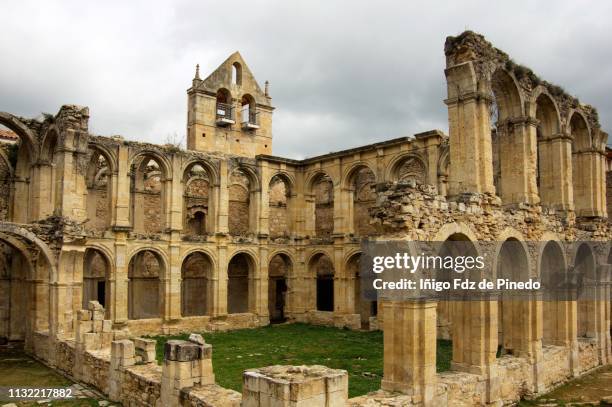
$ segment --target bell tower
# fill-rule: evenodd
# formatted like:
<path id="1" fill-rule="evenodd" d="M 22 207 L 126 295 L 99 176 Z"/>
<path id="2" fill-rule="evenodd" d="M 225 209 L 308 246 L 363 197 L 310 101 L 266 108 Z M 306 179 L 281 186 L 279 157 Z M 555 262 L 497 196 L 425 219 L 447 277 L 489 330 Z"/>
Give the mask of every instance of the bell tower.
<path id="1" fill-rule="evenodd" d="M 272 114 L 274 109 L 271 105 L 267 82 L 263 92 L 239 52 L 235 52 L 205 79 L 201 80 L 198 66 L 191 86 L 188 90 L 187 149 L 206 152 L 220 152 L 249 157 L 254 157 L 259 154 L 272 154 Z"/>

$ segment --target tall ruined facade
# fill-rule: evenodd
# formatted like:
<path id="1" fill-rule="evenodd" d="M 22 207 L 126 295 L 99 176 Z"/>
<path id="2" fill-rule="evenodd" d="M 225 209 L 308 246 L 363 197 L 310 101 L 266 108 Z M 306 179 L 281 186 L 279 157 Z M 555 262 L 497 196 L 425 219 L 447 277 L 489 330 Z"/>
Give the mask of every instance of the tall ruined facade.
<path id="1" fill-rule="evenodd" d="M 359 276 L 360 241 L 368 237 L 425 240 L 459 240 L 500 242 L 494 254 L 503 263 L 504 241 L 543 241 L 542 251 L 524 253 L 524 273 L 537 279 L 544 267 L 571 268 L 578 254 L 567 247 L 570 241 L 610 241 L 606 181 L 609 171 L 605 149 L 607 134 L 600 128 L 597 111 L 517 64 L 475 32 L 448 38 L 445 46 L 449 135 L 436 130 L 301 160 L 272 156 L 272 103 L 267 84 L 262 90 L 239 53 L 233 54 L 204 80 L 198 70 L 188 91 L 187 150 L 89 134 L 89 109 L 66 104 L 55 116 L 27 119 L 0 112 L 0 123 L 19 137 L 18 143 L 4 144 L 0 152 L 0 217 L 0 340 L 24 340 L 26 348 L 51 364 L 63 365 L 64 343 L 79 337 L 77 313 L 91 301 L 99 301 L 115 332 L 125 336 L 256 327 L 283 320 L 385 331 L 385 358 L 405 361 L 403 365 L 386 363 L 382 390 L 413 392 L 413 402 L 439 400 L 443 378 L 436 378 L 434 346 L 433 369 L 418 358 L 411 359 L 392 344 L 400 343 L 431 356 L 429 343 L 436 335 L 453 339 L 453 369 L 487 377 L 486 402 L 515 399 L 521 390 L 502 391 L 496 352 L 499 344 L 530 367 L 528 391 L 538 393 L 569 376 L 610 361 L 610 288 L 604 287 L 597 305 L 581 306 L 574 301 L 553 309 L 536 299 L 520 311 L 526 317 L 509 321 L 498 315 L 498 302 L 452 308 L 428 303 L 384 304 L 362 299 Z M 609 281 L 612 253 L 591 251 L 589 267 Z M 567 368 L 549 369 L 549 346 L 556 346 L 555 360 L 567 360 Z M 545 314 L 559 320 L 553 327 L 545 324 Z M 448 382 L 447 400 L 459 397 Z M 409 334 L 408 322 L 426 327 Z"/>

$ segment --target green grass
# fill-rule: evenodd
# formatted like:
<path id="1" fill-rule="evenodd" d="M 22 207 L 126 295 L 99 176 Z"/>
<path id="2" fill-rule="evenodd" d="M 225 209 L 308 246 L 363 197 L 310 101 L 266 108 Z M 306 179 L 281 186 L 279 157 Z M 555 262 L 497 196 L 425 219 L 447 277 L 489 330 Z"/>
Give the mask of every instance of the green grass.
<path id="1" fill-rule="evenodd" d="M 288 365 L 309 365 L 320 364 L 331 368 L 346 369 L 349 374 L 349 396 L 354 397 L 379 389 L 383 371 L 383 332 L 361 332 L 303 324 L 288 324 L 286 325 L 274 325 L 261 328 L 212 333 L 202 333 L 206 341 L 213 346 L 213 366 L 217 383 L 224 387 L 240 391 L 242 387 L 242 374 L 245 369 L 268 366 L 277 364 Z M 438 340 L 437 367 L 439 371 L 449 370 L 452 351 L 451 341 Z M 186 339 L 188 335 L 152 337 L 157 341 L 157 358 L 160 363 L 163 358 L 163 345 L 169 339 Z"/>

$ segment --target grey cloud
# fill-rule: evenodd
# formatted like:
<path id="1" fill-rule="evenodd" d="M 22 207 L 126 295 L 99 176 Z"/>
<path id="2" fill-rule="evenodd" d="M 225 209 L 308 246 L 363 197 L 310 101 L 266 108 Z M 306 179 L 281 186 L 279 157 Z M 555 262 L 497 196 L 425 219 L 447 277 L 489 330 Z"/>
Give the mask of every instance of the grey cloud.
<path id="1" fill-rule="evenodd" d="M 295 157 L 310 156 L 436 128 L 446 131 L 445 89 L 443 44 L 446 36 L 458 34 L 466 28 L 481 32 L 494 44 L 510 54 L 517 62 L 532 67 L 541 77 L 557 83 L 599 109 L 604 129 L 610 129 L 612 106 L 608 91 L 612 86 L 612 40 L 608 34 L 612 4 L 602 1 L 585 4 L 568 1 L 491 3 L 486 1 L 436 2 L 362 1 L 248 1 L 223 2 L 201 1 L 157 2 L 153 1 L 89 3 L 85 8 L 82 2 L 43 2 L 13 1 L 4 3 L 0 21 L 4 34 L 0 39 L 0 109 L 28 116 L 57 111 L 61 104 L 72 103 L 90 106 L 92 131 L 101 134 L 122 134 L 128 138 L 161 143 L 168 134 L 185 134 L 186 94 L 197 62 L 203 74 L 213 71 L 232 51 L 239 50 L 260 82 L 270 80 L 274 106 L 274 154 Z"/>

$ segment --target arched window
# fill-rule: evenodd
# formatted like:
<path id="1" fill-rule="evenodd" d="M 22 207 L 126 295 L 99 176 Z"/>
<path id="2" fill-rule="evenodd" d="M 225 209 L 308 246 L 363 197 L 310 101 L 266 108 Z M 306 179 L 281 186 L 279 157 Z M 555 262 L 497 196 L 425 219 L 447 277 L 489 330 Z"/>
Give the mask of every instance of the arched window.
<path id="1" fill-rule="evenodd" d="M 312 188 L 312 192 L 314 196 L 314 201 L 315 235 L 318 237 L 330 237 L 334 229 L 334 221 L 333 217 L 334 205 L 334 196 L 333 183 L 330 177 L 326 174 L 321 174 L 313 181 Z"/>
<path id="2" fill-rule="evenodd" d="M 240 63 L 235 61 L 232 65 L 232 84 L 235 85 L 241 86 L 242 84 L 242 68 Z"/>
<path id="3" fill-rule="evenodd" d="M 208 230 L 213 229 L 207 225 L 210 205 L 209 201 L 211 194 L 211 184 L 209 175 L 202 164 L 194 163 L 186 170 L 183 178 L 184 190 L 184 234 L 192 236 L 201 236 L 206 235 Z"/>
<path id="4" fill-rule="evenodd" d="M 326 311 L 330 312 L 334 310 L 334 275 L 335 273 L 333 263 L 327 255 L 323 254 L 316 254 L 310 262 L 310 272 L 316 275 L 316 309 L 319 311 Z"/>
<path id="5" fill-rule="evenodd" d="M 86 176 L 87 196 L 86 204 L 87 208 L 88 222 L 86 226 L 89 230 L 96 231 L 104 231 L 109 227 L 112 219 L 111 198 L 111 171 L 109 163 L 106 157 L 97 149 L 93 149 Z"/>
<path id="6" fill-rule="evenodd" d="M 163 187 L 165 175 L 159 162 L 154 158 L 147 156 L 143 156 L 136 159 L 132 166 L 131 191 L 131 217 L 133 224 L 134 231 L 138 233 L 149 234 L 156 234 L 161 233 L 165 225 L 164 199 L 163 201 L 164 189 Z"/>
<path id="7" fill-rule="evenodd" d="M 231 173 L 229 183 L 229 217 L 228 221 L 229 231 L 231 235 L 243 235 L 248 233 L 251 229 L 251 204 L 250 206 L 251 183 L 249 178 L 245 172 L 237 168 Z"/>
<path id="8" fill-rule="evenodd" d="M 290 193 L 288 182 L 284 178 L 283 176 L 275 175 L 270 181 L 268 193 L 269 195 L 269 231 L 270 237 L 288 237 L 290 232 L 291 220 L 290 220 L 288 204 Z"/>
<path id="9" fill-rule="evenodd" d="M 222 126 L 227 126 L 235 123 L 234 119 L 232 103 L 232 97 L 230 91 L 224 88 L 222 88 L 217 91 L 216 102 L 216 121 L 217 125 Z"/>
<path id="10" fill-rule="evenodd" d="M 246 94 L 242 96 L 241 103 L 242 107 L 241 114 L 241 120 L 243 129 L 251 130 L 259 128 L 258 113 L 256 108 L 256 104 L 254 98 L 250 95 Z"/>
<path id="11" fill-rule="evenodd" d="M 353 233 L 358 236 L 364 236 L 373 234 L 377 231 L 374 226 L 370 224 L 369 208 L 376 202 L 376 195 L 373 188 L 375 181 L 375 174 L 367 167 L 362 167 L 355 171 L 351 179 L 351 190 L 353 207 L 351 212 L 353 225 L 352 226 Z"/>

